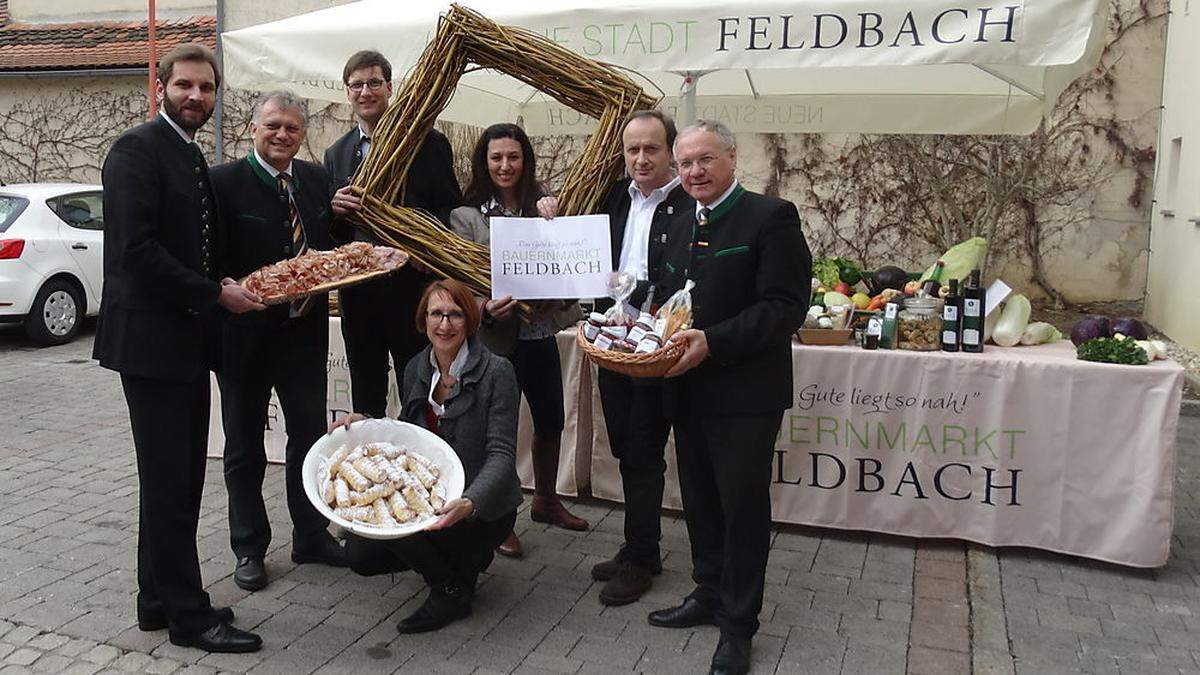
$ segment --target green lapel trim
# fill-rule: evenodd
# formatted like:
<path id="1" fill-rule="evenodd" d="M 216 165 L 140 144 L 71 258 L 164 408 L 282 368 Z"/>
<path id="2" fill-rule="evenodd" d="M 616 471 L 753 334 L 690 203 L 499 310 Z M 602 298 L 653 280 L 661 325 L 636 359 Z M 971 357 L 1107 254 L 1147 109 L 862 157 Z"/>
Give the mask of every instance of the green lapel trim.
<path id="1" fill-rule="evenodd" d="M 713 257 L 719 257 L 747 253 L 750 251 L 750 247 L 746 245 L 742 245 L 740 246 L 726 248 L 716 252 Z"/>
<path id="2" fill-rule="evenodd" d="M 715 208 L 711 210 L 708 221 L 710 225 L 714 223 L 733 208 L 741 197 L 746 191 L 744 187 L 739 183 L 730 195 Z"/>
<path id="3" fill-rule="evenodd" d="M 277 178 L 272 176 L 258 161 L 254 153 L 250 152 L 245 158 L 254 172 L 264 184 L 273 190 L 279 191 L 279 183 Z M 298 191 L 300 186 L 297 176 L 292 175 L 292 187 L 293 191 Z"/>

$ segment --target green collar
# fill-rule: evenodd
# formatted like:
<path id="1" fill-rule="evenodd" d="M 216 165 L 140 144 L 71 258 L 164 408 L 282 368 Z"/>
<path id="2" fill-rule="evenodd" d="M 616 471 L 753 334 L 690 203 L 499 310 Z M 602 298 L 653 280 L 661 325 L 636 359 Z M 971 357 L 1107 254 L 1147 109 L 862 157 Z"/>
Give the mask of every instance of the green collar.
<path id="1" fill-rule="evenodd" d="M 259 162 L 252 150 L 245 158 L 256 175 L 270 188 L 277 191 L 279 190 L 279 183 L 277 177 L 273 177 Z M 299 190 L 299 180 L 294 174 L 291 178 L 293 190 Z"/>
<path id="2" fill-rule="evenodd" d="M 708 221 L 710 225 L 727 213 L 736 205 L 736 203 L 746 191 L 744 187 L 739 183 L 725 200 L 724 200 L 715 208 L 710 211 Z"/>

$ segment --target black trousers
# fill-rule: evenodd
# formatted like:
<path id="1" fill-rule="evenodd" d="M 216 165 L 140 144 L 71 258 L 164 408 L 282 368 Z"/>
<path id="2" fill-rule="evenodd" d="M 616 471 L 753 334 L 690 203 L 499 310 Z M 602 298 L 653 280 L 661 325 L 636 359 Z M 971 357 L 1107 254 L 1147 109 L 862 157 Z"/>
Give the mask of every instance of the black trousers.
<path id="1" fill-rule="evenodd" d="M 565 423 L 564 399 L 560 355 L 555 336 L 530 340 L 518 340 L 512 355 L 508 357 L 513 366 L 519 389 L 528 402 L 535 435 L 541 438 L 558 439 L 564 430 Z"/>
<path id="2" fill-rule="evenodd" d="M 138 580 L 137 607 L 139 614 L 165 612 L 171 635 L 190 636 L 204 631 L 218 623 L 202 583 L 196 540 L 205 472 L 210 390 L 209 376 L 206 371 L 203 377 L 187 384 L 125 375 L 121 379 L 129 411 L 139 477 Z"/>
<path id="3" fill-rule="evenodd" d="M 691 595 L 704 605 L 713 609 L 722 632 L 744 638 L 752 637 L 759 628 L 758 614 L 762 606 L 770 539 L 771 509 L 770 490 L 774 444 L 782 419 L 781 411 L 764 415 L 726 416 L 685 415 L 675 420 L 675 437 L 682 499 L 692 552 L 694 581 L 698 585 Z"/>
<path id="4" fill-rule="evenodd" d="M 355 412 L 378 418 L 385 417 L 388 391 L 388 359 L 390 354 L 397 388 L 402 386 L 403 372 L 409 360 L 428 344 L 426 337 L 415 329 L 415 312 L 428 277 L 414 270 L 403 268 L 396 273 L 377 280 L 339 290 L 339 305 L 342 318 L 341 327 L 351 379 L 352 404 Z"/>
<path id="5" fill-rule="evenodd" d="M 625 503 L 624 526 L 624 558 L 645 566 L 657 565 L 660 561 L 659 543 L 661 538 L 660 512 L 664 488 L 666 467 L 664 449 L 671 425 L 663 413 L 663 395 L 661 381 L 639 380 L 601 368 L 597 378 L 611 452 L 618 461 Z"/>
<path id="6" fill-rule="evenodd" d="M 327 528 L 329 522 L 311 505 L 304 492 L 301 468 L 308 450 L 326 432 L 327 344 L 327 323 L 303 320 L 297 322 L 283 322 L 262 338 L 266 348 L 256 350 L 255 358 L 245 360 L 235 371 L 229 368 L 218 376 L 224 430 L 226 437 L 224 452 L 224 476 L 229 498 L 229 516 L 231 547 L 237 558 L 265 556 L 271 541 L 271 529 L 262 491 L 267 459 L 264 444 L 264 431 L 268 422 L 268 408 L 272 387 L 277 392 L 286 428 L 285 483 L 288 509 L 293 525 L 293 548 L 300 549 Z"/>
<path id="7" fill-rule="evenodd" d="M 463 521 L 445 530 L 421 532 L 400 539 L 383 541 L 365 539 L 352 534 L 347 536 L 346 552 L 350 568 L 360 575 L 369 576 L 392 573 L 411 569 L 417 573 L 432 587 L 454 580 L 473 590 L 479 575 L 492 563 L 495 548 L 501 544 L 512 530 L 516 519 L 516 510 L 494 521 L 475 520 Z"/>

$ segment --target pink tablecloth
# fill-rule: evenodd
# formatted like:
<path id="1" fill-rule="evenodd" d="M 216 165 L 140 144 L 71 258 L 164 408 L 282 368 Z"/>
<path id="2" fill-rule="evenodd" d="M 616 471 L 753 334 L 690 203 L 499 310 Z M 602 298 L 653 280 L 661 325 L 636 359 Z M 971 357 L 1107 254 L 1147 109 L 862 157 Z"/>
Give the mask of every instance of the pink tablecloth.
<path id="1" fill-rule="evenodd" d="M 862 350 L 857 348 L 793 345 L 793 366 L 797 405 L 786 413 L 777 442 L 772 491 L 775 521 L 923 537 L 951 537 L 992 545 L 1028 546 L 1133 566 L 1158 567 L 1167 561 L 1172 527 L 1176 434 L 1184 370 L 1173 362 L 1157 362 L 1149 366 L 1118 366 L 1077 361 L 1069 341 L 1040 347 L 990 348 L 981 355 Z M 588 391 L 594 410 L 590 490 L 598 497 L 620 500 L 620 476 L 609 452 L 597 394 Z M 669 446 L 666 506 L 680 508 L 673 450 Z"/>

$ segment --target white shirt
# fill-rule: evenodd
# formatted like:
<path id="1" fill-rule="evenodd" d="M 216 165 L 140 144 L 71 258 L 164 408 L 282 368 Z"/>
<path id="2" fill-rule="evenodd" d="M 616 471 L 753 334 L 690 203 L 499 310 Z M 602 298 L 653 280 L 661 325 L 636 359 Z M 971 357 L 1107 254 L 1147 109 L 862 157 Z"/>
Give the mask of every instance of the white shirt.
<path id="1" fill-rule="evenodd" d="M 433 371 L 428 399 L 429 406 L 438 418 L 442 417 L 445 411 L 443 406 L 434 400 L 434 393 L 441 377 L 440 370 L 432 349 L 430 349 L 430 361 L 433 367 Z M 457 380 L 465 367 L 469 352 L 468 344 L 464 341 L 449 368 L 449 375 Z"/>
<path id="2" fill-rule="evenodd" d="M 729 197 L 739 184 L 736 177 L 724 193 L 711 203 L 707 205 L 701 205 L 698 200 L 696 203 L 696 213 L 698 217 L 701 208 L 707 208 L 711 211 L 721 204 L 725 199 Z"/>
<path id="3" fill-rule="evenodd" d="M 372 142 L 371 138 L 363 129 L 361 125 L 358 128 L 360 133 L 359 140 L 361 151 L 361 158 L 365 160 L 370 150 Z"/>
<path id="4" fill-rule="evenodd" d="M 270 164 L 258 153 L 257 148 L 253 152 L 254 156 L 261 167 L 273 178 L 279 179 L 278 177 L 281 172 L 276 169 Z M 287 173 L 289 177 L 294 179 L 293 166 L 291 160 L 283 173 Z M 292 190 L 291 185 L 289 182 L 289 190 Z"/>
<path id="5" fill-rule="evenodd" d="M 160 109 L 159 114 L 169 125 L 172 128 L 176 131 L 185 142 L 195 145 L 196 144 L 194 138 L 186 133 L 170 116 L 166 114 L 165 110 Z"/>
<path id="6" fill-rule="evenodd" d="M 619 263 L 619 271 L 631 274 L 638 280 L 648 280 L 648 260 L 649 238 L 654 214 L 657 208 L 675 187 L 679 185 L 680 180 L 677 175 L 668 183 L 652 191 L 649 196 L 644 195 L 635 182 L 631 181 L 628 188 L 631 199 L 630 209 L 626 221 Z"/>

